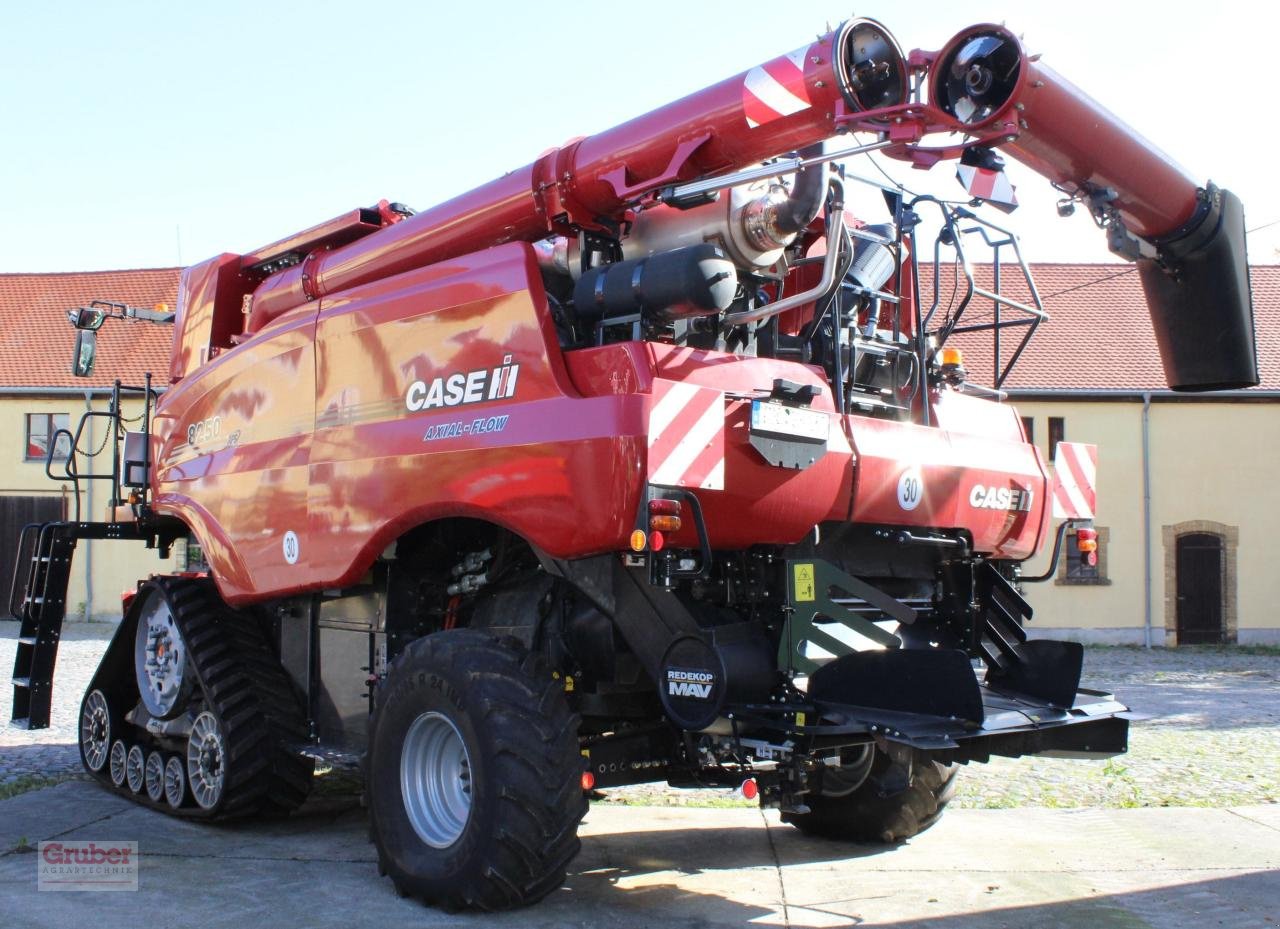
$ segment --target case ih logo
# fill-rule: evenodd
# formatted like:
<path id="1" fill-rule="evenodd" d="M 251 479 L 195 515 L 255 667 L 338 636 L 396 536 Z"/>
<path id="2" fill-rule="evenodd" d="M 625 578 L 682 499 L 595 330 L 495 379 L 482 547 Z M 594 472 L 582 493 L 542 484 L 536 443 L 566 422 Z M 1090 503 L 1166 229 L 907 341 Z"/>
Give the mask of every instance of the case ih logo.
<path id="1" fill-rule="evenodd" d="M 668 692 L 670 696 L 691 698 L 703 700 L 709 699 L 710 695 L 715 683 L 715 675 L 707 671 L 679 669 L 667 669 Z"/>
<path id="2" fill-rule="evenodd" d="M 1033 492 L 1027 489 L 1004 487 L 988 487 L 976 484 L 970 494 L 969 502 L 971 507 L 1022 512 L 1030 511 L 1033 499 Z"/>
<path id="3" fill-rule="evenodd" d="M 520 365 L 512 363 L 513 355 L 506 355 L 501 366 L 493 369 L 484 369 L 438 377 L 428 383 L 420 380 L 412 382 L 406 393 L 405 403 L 408 410 L 414 412 L 426 409 L 450 407 L 514 397 Z"/>

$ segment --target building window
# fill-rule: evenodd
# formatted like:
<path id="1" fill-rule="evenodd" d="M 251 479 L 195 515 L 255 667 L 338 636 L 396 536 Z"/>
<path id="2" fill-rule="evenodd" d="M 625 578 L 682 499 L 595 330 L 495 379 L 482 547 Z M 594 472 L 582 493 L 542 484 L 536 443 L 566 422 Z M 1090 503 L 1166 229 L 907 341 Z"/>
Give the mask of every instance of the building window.
<path id="1" fill-rule="evenodd" d="M 1064 550 L 1059 563 L 1057 577 L 1054 582 L 1059 585 L 1102 586 L 1111 584 L 1107 571 L 1107 553 L 1109 537 L 1109 527 L 1096 527 L 1098 548 L 1096 565 L 1088 564 L 1076 544 L 1076 531 L 1074 527 L 1068 529 L 1064 542 Z"/>
<path id="2" fill-rule="evenodd" d="M 45 461 L 50 439 L 58 429 L 69 429 L 69 414 L 61 413 L 49 414 L 26 414 L 26 428 L 25 461 Z M 55 460 L 65 460 L 70 450 L 70 440 L 65 434 L 58 438 L 55 454 Z"/>
<path id="3" fill-rule="evenodd" d="M 1065 421 L 1063 417 L 1048 417 L 1048 450 L 1051 458 L 1055 455 L 1058 443 L 1065 441 Z"/>
<path id="4" fill-rule="evenodd" d="M 1029 416 L 1020 417 L 1025 437 L 1026 444 L 1035 444 L 1034 423 L 1034 418 Z"/>
<path id="5" fill-rule="evenodd" d="M 182 566 L 184 571 L 196 573 L 207 573 L 210 569 L 200 544 L 193 538 L 188 541 L 184 562 Z"/>

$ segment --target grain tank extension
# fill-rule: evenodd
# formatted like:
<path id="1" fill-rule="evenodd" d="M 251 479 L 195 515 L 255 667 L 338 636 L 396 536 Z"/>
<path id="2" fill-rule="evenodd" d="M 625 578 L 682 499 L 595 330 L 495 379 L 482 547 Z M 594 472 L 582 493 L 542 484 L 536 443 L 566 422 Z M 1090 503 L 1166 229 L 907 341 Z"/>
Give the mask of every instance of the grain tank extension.
<path id="1" fill-rule="evenodd" d="M 421 212 L 383 200 L 244 255 L 222 254 L 184 271 L 166 389 L 117 384 L 110 433 L 121 438 L 110 470 L 96 475 L 48 462 L 57 480 L 111 482 L 109 517 L 32 525 L 24 532 L 11 610 L 23 623 L 14 678 L 16 723 L 46 726 L 71 559 L 79 538 L 200 546 L 207 569 L 142 579 L 81 705 L 80 746 L 86 769 L 108 789 L 179 817 L 212 818 L 287 813 L 305 801 L 317 761 L 362 770 L 380 868 L 402 892 L 445 906 L 496 909 L 534 902 L 561 885 L 590 792 L 641 782 L 739 787 L 804 831 L 846 841 L 899 842 L 930 826 L 950 798 L 959 765 L 1001 756 L 1105 757 L 1126 751 L 1127 711 L 1108 694 L 1082 689 L 1079 644 L 1027 638 L 1024 562 L 1051 545 L 1056 565 L 1069 526 L 1085 559 L 1093 558 L 1096 449 L 1063 442 L 1049 464 L 1027 437 L 1000 387 L 1046 315 L 1015 237 L 975 208 L 1010 203 L 1002 156 L 1025 162 L 1096 218 L 1114 252 L 1138 263 L 1169 386 L 1182 391 L 1236 388 L 1258 383 L 1241 203 L 1230 192 L 1197 180 L 1034 57 L 1004 26 L 975 25 L 936 51 L 903 52 L 881 23 L 855 18 L 801 48 L 600 134 L 576 140 L 451 201 Z M 959 204 L 886 187 L 881 215 L 850 216 L 843 159 L 865 152 L 958 173 L 968 192 Z M 77 373 L 91 373 L 97 326 L 146 312 L 106 303 L 75 309 Z M 957 346 L 992 340 L 990 379 L 966 369 Z M 122 404 L 132 390 L 144 397 L 141 430 L 126 435 Z"/>

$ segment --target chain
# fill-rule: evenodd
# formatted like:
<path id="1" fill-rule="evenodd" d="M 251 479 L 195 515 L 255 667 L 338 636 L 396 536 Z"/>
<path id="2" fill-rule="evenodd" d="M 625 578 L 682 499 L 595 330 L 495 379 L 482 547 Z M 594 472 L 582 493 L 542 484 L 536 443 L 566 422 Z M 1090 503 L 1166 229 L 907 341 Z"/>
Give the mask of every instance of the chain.
<path id="1" fill-rule="evenodd" d="M 103 453 L 108 442 L 111 436 L 111 430 L 110 428 L 104 432 L 103 440 L 97 450 L 91 453 L 82 450 L 77 447 L 72 451 L 76 454 L 92 459 Z"/>

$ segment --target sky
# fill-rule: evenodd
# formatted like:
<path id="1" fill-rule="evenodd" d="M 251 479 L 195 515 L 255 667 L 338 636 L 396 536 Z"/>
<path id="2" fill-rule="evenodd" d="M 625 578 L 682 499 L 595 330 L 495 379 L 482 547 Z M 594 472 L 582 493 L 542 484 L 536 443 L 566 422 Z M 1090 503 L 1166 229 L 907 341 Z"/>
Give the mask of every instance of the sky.
<path id="1" fill-rule="evenodd" d="M 786 3 L 648 0 L 639 4 L 354 2 L 72 3 L 9 4 L 0 29 L 0 272 L 37 272 L 187 265 L 222 252 L 242 253 L 383 197 L 423 209 L 531 161 L 546 148 L 599 131 L 805 44 L 852 12 L 837 3 L 795 0 Z M 939 48 L 961 28 L 978 21 L 1005 22 L 1046 62 L 1173 156 L 1194 175 L 1236 191 L 1245 204 L 1251 261 L 1280 263 L 1280 187 L 1275 178 L 1280 126 L 1274 116 L 1274 38 L 1280 15 L 1268 4 L 1204 3 L 889 3 L 878 0 L 855 11 L 881 20 L 905 48 Z M 1055 214 L 1056 193 L 1033 172 L 1010 166 L 1022 205 L 1011 217 L 993 217 L 1019 232 L 1027 258 L 1040 261 L 1113 261 L 1084 211 L 1065 221 Z M 882 157 L 878 164 L 913 189 L 961 197 L 950 166 L 923 173 Z M 883 220 L 876 197 L 852 200 L 870 222 Z M 852 172 L 880 176 L 864 156 L 848 163 Z"/>

